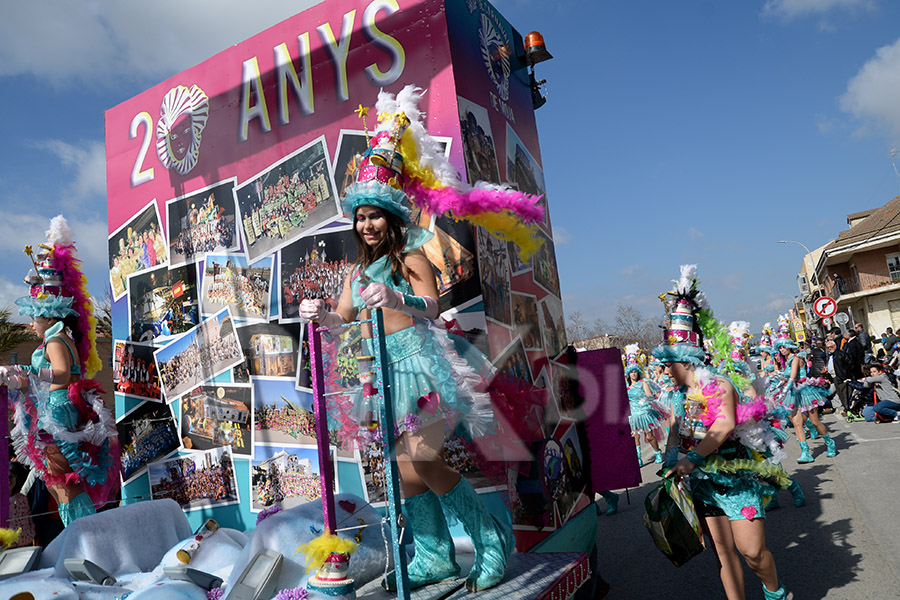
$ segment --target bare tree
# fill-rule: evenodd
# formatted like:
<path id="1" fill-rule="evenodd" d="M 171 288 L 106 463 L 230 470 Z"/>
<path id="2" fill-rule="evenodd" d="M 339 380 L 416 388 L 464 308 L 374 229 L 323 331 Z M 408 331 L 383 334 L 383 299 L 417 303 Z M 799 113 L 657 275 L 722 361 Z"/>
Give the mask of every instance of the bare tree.
<path id="1" fill-rule="evenodd" d="M 108 290 L 101 301 L 95 302 L 94 309 L 94 315 L 97 320 L 96 334 L 98 338 L 105 339 L 112 339 L 111 297 Z"/>
<path id="2" fill-rule="evenodd" d="M 580 311 L 576 311 L 569 314 L 566 329 L 567 338 L 569 342 L 586 339 L 589 336 L 588 329 L 584 321 L 582 313 Z"/>
<path id="3" fill-rule="evenodd" d="M 660 343 L 661 333 L 656 319 L 648 317 L 639 312 L 634 306 L 620 303 L 617 307 L 615 319 L 611 332 L 626 343 L 637 343 L 643 348 L 648 349 Z"/>

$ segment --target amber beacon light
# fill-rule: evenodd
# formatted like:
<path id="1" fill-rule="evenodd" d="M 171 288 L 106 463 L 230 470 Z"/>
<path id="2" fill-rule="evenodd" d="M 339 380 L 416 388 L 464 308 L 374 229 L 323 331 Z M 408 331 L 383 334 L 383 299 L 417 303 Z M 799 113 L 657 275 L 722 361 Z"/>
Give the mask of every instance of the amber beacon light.
<path id="1" fill-rule="evenodd" d="M 532 31 L 526 35 L 524 40 L 525 54 L 525 62 L 528 67 L 533 105 L 534 110 L 539 108 L 545 104 L 547 100 L 546 95 L 546 79 L 536 80 L 533 65 L 554 58 L 547 50 L 542 34 L 536 31 Z"/>

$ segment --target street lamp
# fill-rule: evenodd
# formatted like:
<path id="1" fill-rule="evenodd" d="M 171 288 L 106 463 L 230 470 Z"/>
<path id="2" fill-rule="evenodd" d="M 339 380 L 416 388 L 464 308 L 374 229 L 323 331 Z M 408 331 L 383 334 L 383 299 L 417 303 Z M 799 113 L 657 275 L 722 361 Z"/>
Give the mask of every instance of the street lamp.
<path id="1" fill-rule="evenodd" d="M 802 247 L 806 252 L 804 259 L 804 263 L 805 261 L 812 270 L 813 266 L 811 256 L 811 251 L 805 245 L 801 243 L 796 241 L 786 240 L 780 240 L 775 243 L 785 244 L 789 243 L 798 245 Z M 813 277 L 817 280 L 816 273 L 813 272 Z M 816 280 L 815 284 L 818 285 L 818 283 Z"/>

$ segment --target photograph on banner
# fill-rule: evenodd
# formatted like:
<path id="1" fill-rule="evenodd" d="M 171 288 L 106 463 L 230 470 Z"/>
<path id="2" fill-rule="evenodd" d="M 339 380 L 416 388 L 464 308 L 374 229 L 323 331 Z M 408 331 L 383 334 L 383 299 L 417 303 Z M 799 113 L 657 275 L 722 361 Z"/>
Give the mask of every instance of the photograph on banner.
<path id="1" fill-rule="evenodd" d="M 543 239 L 543 242 L 534 255 L 531 260 L 533 267 L 533 278 L 536 283 L 549 292 L 553 296 L 560 297 L 560 285 L 554 245 L 553 240 L 542 231 L 539 231 L 539 237 Z"/>
<path id="2" fill-rule="evenodd" d="M 545 191 L 546 190 L 543 172 L 541 168 L 530 152 L 522 142 L 509 123 L 507 123 L 506 132 L 507 136 L 506 143 L 506 180 L 521 192 L 541 197 L 538 204 L 544 209 L 543 225 L 549 229 L 549 214 Z"/>
<path id="3" fill-rule="evenodd" d="M 181 398 L 181 439 L 184 450 L 201 451 L 222 446 L 231 446 L 233 452 L 236 457 L 251 458 L 253 449 L 252 438 L 252 386 L 248 384 L 223 384 L 203 385 L 193 389 Z"/>
<path id="4" fill-rule="evenodd" d="M 559 413 L 564 416 L 576 407 L 577 399 L 572 395 L 571 381 L 569 377 L 569 367 L 558 363 L 554 361 L 549 361 L 548 366 L 551 384 L 551 403 L 554 396 Z"/>
<path id="5" fill-rule="evenodd" d="M 124 340 L 115 340 L 113 355 L 113 374 L 114 392 L 130 398 L 143 399 L 162 402 L 163 398 L 158 375 L 153 357 L 153 353 L 156 348 L 151 344 L 137 343 Z"/>
<path id="6" fill-rule="evenodd" d="M 245 257 L 235 254 L 222 255 L 218 254 L 208 254 L 204 260 L 200 299 L 202 316 L 214 314 L 227 306 L 235 319 L 248 322 L 265 322 L 269 320 L 270 303 L 275 257 L 271 256 L 261 259 L 250 265 Z"/>
<path id="7" fill-rule="evenodd" d="M 449 217 L 443 216 L 434 219 L 432 230 L 435 236 L 427 243 L 422 248 L 435 270 L 442 312 L 470 301 L 481 295 L 476 258 L 476 245 L 472 226 L 464 221 L 456 221 Z"/>
<path id="8" fill-rule="evenodd" d="M 176 501 L 184 511 L 218 508 L 240 502 L 232 453 L 230 447 L 220 447 L 200 452 L 196 452 L 147 465 L 152 499 L 156 500 L 170 498 Z"/>
<path id="9" fill-rule="evenodd" d="M 280 296 L 280 322 L 287 323 L 300 322 L 299 313 L 299 304 L 304 298 L 324 300 L 329 311 L 336 311 L 346 277 L 357 255 L 357 248 L 351 226 L 341 225 L 320 230 L 315 234 L 304 237 L 284 247 L 280 252 L 279 276 L 280 284 L 277 292 Z"/>
<path id="10" fill-rule="evenodd" d="M 567 341 L 562 303 L 557 297 L 549 295 L 538 301 L 538 313 L 540 317 L 540 328 L 545 350 L 548 358 L 556 358 L 566 349 Z"/>
<path id="11" fill-rule="evenodd" d="M 166 458 L 178 450 L 181 446 L 174 414 L 168 405 L 150 401 L 144 401 L 118 418 L 116 424 L 121 451 L 121 473 L 123 482 L 127 483 L 144 472 L 147 464 Z"/>
<path id="12" fill-rule="evenodd" d="M 152 199 L 142 210 L 108 237 L 108 243 L 110 278 L 113 299 L 118 301 L 128 290 L 128 277 L 132 274 L 169 263 L 157 203 Z"/>
<path id="13" fill-rule="evenodd" d="M 553 439 L 558 441 L 562 450 L 563 462 L 566 472 L 567 486 L 557 499 L 556 505 L 560 522 L 564 523 L 589 503 L 584 493 L 586 482 L 582 466 L 583 459 L 578 438 L 577 428 L 574 421 L 565 419 L 558 423 L 553 434 Z"/>
<path id="14" fill-rule="evenodd" d="M 246 252 L 251 262 L 271 253 L 296 239 L 313 231 L 338 217 L 340 210 L 324 135 L 293 153 L 235 189 Z"/>
<path id="15" fill-rule="evenodd" d="M 135 341 L 161 341 L 188 331 L 199 323 L 199 307 L 195 265 L 187 265 L 169 270 L 165 266 L 133 274 L 128 278 L 130 340 Z"/>
<path id="16" fill-rule="evenodd" d="M 460 306 L 452 308 L 441 314 L 441 318 L 446 324 L 449 332 L 460 334 L 487 357 L 491 354 L 483 303 L 480 297 Z"/>
<path id="17" fill-rule="evenodd" d="M 461 96 L 457 96 L 462 139 L 465 150 L 466 168 L 469 182 L 483 181 L 493 183 L 500 183 L 499 169 L 493 134 L 487 109 Z"/>
<path id="18" fill-rule="evenodd" d="M 357 357 L 372 354 L 371 346 L 364 346 L 360 325 L 352 325 L 321 333 L 321 341 L 323 376 L 326 393 L 333 393 L 360 385 Z M 310 352 L 307 326 L 302 326 L 300 330 L 300 338 L 298 359 L 299 363 L 296 375 L 295 384 L 297 389 L 312 394 L 312 382 Z"/>
<path id="19" fill-rule="evenodd" d="M 512 326 L 512 319 L 509 257 L 506 242 L 495 237 L 479 226 L 477 232 L 479 273 L 481 278 L 481 285 L 486 317 L 507 327 Z"/>
<path id="20" fill-rule="evenodd" d="M 526 350 L 542 350 L 543 346 L 537 309 L 537 296 L 516 292 L 511 292 L 513 323 L 515 331 L 514 335 L 518 335 L 522 341 Z"/>
<path id="21" fill-rule="evenodd" d="M 166 202 L 168 245 L 172 267 L 198 261 L 209 253 L 222 253 L 238 250 L 239 243 L 234 195 L 235 179 L 233 178 Z"/>
<path id="22" fill-rule="evenodd" d="M 277 445 L 256 443 L 254 450 L 254 457 L 251 463 L 251 512 L 258 512 L 276 504 L 285 510 L 321 497 L 321 484 L 318 451 L 316 446 L 300 445 Z"/>
<path id="23" fill-rule="evenodd" d="M 261 323 L 241 326 L 237 326 L 237 333 L 245 358 L 244 367 L 247 371 L 247 376 L 296 377 L 298 346 L 302 327 L 299 323 L 283 324 L 274 321 L 269 323 Z"/>
<path id="24" fill-rule="evenodd" d="M 252 377 L 252 383 L 254 390 L 254 413 L 253 418 L 255 443 L 316 445 L 315 421 L 312 394 L 295 389 L 292 379 L 264 377 Z"/>
<path id="25" fill-rule="evenodd" d="M 494 360 L 493 363 L 498 370 L 529 383 L 533 383 L 533 377 L 525 348 L 521 338 L 517 336 L 513 340 Z"/>
<path id="26" fill-rule="evenodd" d="M 226 308 L 165 346 L 156 350 L 154 354 L 166 402 L 171 402 L 190 390 L 242 362 L 244 358 L 229 310 Z"/>
<path id="27" fill-rule="evenodd" d="M 368 143 L 365 132 L 361 130 L 348 130 L 342 129 L 339 134 L 338 145 L 333 166 L 333 170 L 338 196 L 342 197 L 346 188 L 355 181 L 355 177 L 361 160 L 368 147 Z"/>
<path id="28" fill-rule="evenodd" d="M 511 275 L 515 276 L 526 273 L 532 270 L 532 261 L 531 259 L 526 263 L 522 261 L 519 255 L 519 248 L 514 242 L 507 242 L 508 253 L 510 260 Z"/>
<path id="29" fill-rule="evenodd" d="M 511 476 L 515 479 L 515 493 L 511 495 L 512 513 L 514 527 L 521 526 L 538 529 L 560 525 L 554 513 L 554 506 L 570 489 L 570 480 L 562 446 L 557 439 L 549 438 L 537 445 L 535 460 L 529 463 L 530 469 L 526 474 L 510 469 Z"/>

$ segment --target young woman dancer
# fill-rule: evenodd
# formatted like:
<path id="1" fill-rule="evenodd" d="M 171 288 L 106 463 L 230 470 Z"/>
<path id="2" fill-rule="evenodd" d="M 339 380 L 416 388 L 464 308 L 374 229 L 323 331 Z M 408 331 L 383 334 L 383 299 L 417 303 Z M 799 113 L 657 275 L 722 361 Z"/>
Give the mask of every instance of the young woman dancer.
<path id="1" fill-rule="evenodd" d="M 684 265 L 673 291 L 674 301 L 669 314 L 671 323 L 665 333 L 665 343 L 653 350 L 653 355 L 667 365 L 667 373 L 686 391 L 685 415 L 670 432 L 667 456 L 670 467 L 665 476 L 690 478 L 694 502 L 704 530 L 710 536 L 719 564 L 720 577 L 727 597 L 731 600 L 745 600 L 744 578 L 739 556 L 743 556 L 748 565 L 762 583 L 765 600 L 783 600 L 788 595 L 779 581 L 774 559 L 765 542 L 764 517 L 764 498 L 773 494 L 778 487 L 787 487 L 789 480 L 782 468 L 766 462 L 761 455 L 768 449 L 762 445 L 764 425 L 752 419 L 741 419 L 738 414 L 739 396 L 729 379 L 715 375 L 704 366 L 703 335 L 697 319 L 712 318 L 703 294 L 697 290 L 696 265 Z M 678 450 L 686 453 L 686 457 L 676 460 Z"/>
<path id="2" fill-rule="evenodd" d="M 659 446 L 659 440 L 665 439 L 665 423 L 666 415 L 661 408 L 655 401 L 655 397 L 660 389 L 643 376 L 643 370 L 638 360 L 639 348 L 637 344 L 626 345 L 626 363 L 625 372 L 628 385 L 628 394 L 630 410 L 629 422 L 636 446 L 638 461 L 640 466 L 644 465 L 641 454 L 641 441 L 642 437 L 649 443 L 654 452 L 654 463 L 663 463 L 663 456 Z"/>
<path id="3" fill-rule="evenodd" d="M 474 389 L 482 381 L 468 359 L 477 354 L 471 345 L 434 324 L 440 313 L 434 269 L 421 248 L 433 235 L 411 223 L 412 205 L 406 193 L 399 188 L 407 172 L 421 168 L 422 156 L 410 156 L 403 133 L 417 134 L 413 147 L 432 143 L 418 121 L 418 90 L 409 86 L 395 98 L 382 92 L 376 110 L 384 116 L 358 169 L 356 182 L 349 186 L 341 203 L 345 215 L 353 220 L 358 256 L 346 279 L 336 312 L 328 312 L 323 301 L 304 299 L 299 306 L 301 319 L 330 327 L 369 317 L 372 309 L 383 309 L 387 356 L 390 366 L 397 462 L 407 515 L 415 532 L 415 556 L 408 566 L 410 588 L 456 578 L 460 571 L 443 508 L 457 517 L 475 546 L 475 563 L 465 582 L 470 592 L 489 588 L 501 581 L 515 543 L 509 517 L 498 518 L 490 513 L 470 484 L 444 460 L 443 449 L 446 431 L 460 426 L 473 438 L 489 433 L 495 421 L 488 394 Z M 349 415 L 350 426 L 367 425 L 374 411 L 358 398 Z M 516 202 L 529 202 L 519 193 Z M 494 203 L 500 210 L 501 192 Z M 390 577 L 383 583 L 390 588 L 393 583 Z"/>
<path id="4" fill-rule="evenodd" d="M 40 245 L 44 250 L 33 259 L 36 271 L 25 280 L 32 286 L 30 295 L 16 300 L 20 314 L 32 317 L 31 329 L 44 342 L 32 355 L 31 365 L 0 367 L 0 382 L 18 393 L 10 395 L 15 408 L 15 426 L 11 435 L 19 461 L 36 470 L 58 503 L 60 517 L 65 527 L 76 518 L 93 513 L 114 496 L 119 483 L 119 452 L 114 418 L 103 402 L 99 382 L 87 378 L 100 369 L 101 364 L 96 352 L 93 307 L 65 218 L 58 216 L 52 220 L 49 235 L 50 245 Z M 31 246 L 25 252 L 32 256 Z"/>

